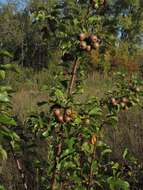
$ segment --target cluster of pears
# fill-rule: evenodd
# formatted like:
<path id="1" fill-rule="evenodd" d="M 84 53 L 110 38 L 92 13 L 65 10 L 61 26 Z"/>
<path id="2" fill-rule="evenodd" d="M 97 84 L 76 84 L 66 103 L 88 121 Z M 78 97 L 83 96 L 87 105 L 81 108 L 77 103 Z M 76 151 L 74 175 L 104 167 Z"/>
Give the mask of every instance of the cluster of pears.
<path id="1" fill-rule="evenodd" d="M 111 98 L 111 104 L 113 107 L 120 106 L 120 108 L 127 111 L 129 108 L 137 103 L 139 103 L 139 99 L 135 97 L 124 97 L 120 98 Z"/>
<path id="2" fill-rule="evenodd" d="M 126 110 L 128 110 L 129 106 L 130 106 L 130 102 L 129 98 L 125 97 L 121 97 L 123 98 L 111 98 L 111 102 L 112 106 L 118 106 L 118 105 L 122 108 Z"/>
<path id="3" fill-rule="evenodd" d="M 70 108 L 57 108 L 59 107 L 53 109 L 53 113 L 57 121 L 62 124 L 63 123 L 67 123 L 71 122 L 74 118 L 75 116 L 75 112 Z"/>
<path id="4" fill-rule="evenodd" d="M 99 48 L 100 44 L 100 39 L 95 35 L 94 34 L 90 35 L 89 35 L 85 33 L 80 33 L 79 36 L 79 49 L 82 50 L 89 52 L 93 49 L 95 49 Z"/>

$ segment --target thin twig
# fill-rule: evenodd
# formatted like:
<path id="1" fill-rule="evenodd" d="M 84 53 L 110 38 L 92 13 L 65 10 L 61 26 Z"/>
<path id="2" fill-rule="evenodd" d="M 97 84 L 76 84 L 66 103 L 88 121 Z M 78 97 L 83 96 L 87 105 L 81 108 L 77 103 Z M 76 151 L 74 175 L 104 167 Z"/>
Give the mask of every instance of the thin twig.
<path id="1" fill-rule="evenodd" d="M 55 190 L 56 184 L 57 169 L 58 162 L 59 162 L 62 150 L 62 139 L 61 137 L 61 141 L 55 148 L 55 157 L 53 169 L 53 173 L 51 181 L 51 190 Z"/>
<path id="2" fill-rule="evenodd" d="M 10 142 L 9 143 L 13 157 L 15 161 L 16 165 L 21 177 L 24 189 L 24 190 L 28 190 L 28 188 L 27 184 L 25 180 L 25 175 L 22 169 L 22 168 L 21 164 L 16 155 L 12 146 Z"/>
<path id="3" fill-rule="evenodd" d="M 72 74 L 71 79 L 69 85 L 67 94 L 69 95 L 67 96 L 70 96 L 72 92 L 73 86 L 75 81 L 77 68 L 79 63 L 78 59 L 77 57 L 74 61 L 73 67 L 72 70 Z"/>
<path id="4" fill-rule="evenodd" d="M 96 145 L 94 145 L 94 147 L 92 157 L 90 168 L 90 170 L 89 177 L 87 190 L 90 190 L 92 181 L 93 179 L 93 171 L 92 164 L 95 159 L 96 147 Z"/>

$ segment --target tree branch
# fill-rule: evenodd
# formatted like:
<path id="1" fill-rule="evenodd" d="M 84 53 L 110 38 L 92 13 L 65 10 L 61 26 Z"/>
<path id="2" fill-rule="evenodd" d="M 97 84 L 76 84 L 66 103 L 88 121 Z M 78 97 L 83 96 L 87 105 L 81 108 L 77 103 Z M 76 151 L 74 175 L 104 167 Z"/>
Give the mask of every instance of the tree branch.
<path id="1" fill-rule="evenodd" d="M 28 188 L 27 184 L 25 180 L 25 175 L 22 169 L 21 163 L 20 162 L 16 155 L 12 146 L 10 142 L 9 141 L 9 146 L 10 146 L 13 157 L 17 167 L 18 172 L 19 171 L 22 181 L 24 188 L 24 190 L 28 190 Z"/>
<path id="2" fill-rule="evenodd" d="M 68 97 L 71 95 L 73 87 L 75 80 L 76 76 L 76 72 L 78 67 L 79 62 L 77 57 L 74 61 L 73 67 L 72 70 L 72 74 L 71 79 L 69 83 L 68 92 L 67 93 Z"/>

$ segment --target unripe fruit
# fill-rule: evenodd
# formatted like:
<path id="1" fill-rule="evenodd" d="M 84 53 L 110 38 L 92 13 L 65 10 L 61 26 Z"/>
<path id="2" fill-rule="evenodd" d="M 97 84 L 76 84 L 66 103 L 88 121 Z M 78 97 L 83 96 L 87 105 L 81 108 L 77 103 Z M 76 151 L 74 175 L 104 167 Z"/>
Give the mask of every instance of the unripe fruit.
<path id="1" fill-rule="evenodd" d="M 131 101 L 129 105 L 130 106 L 135 106 L 137 104 L 133 101 Z"/>
<path id="2" fill-rule="evenodd" d="M 59 108 L 55 108 L 54 110 L 54 114 L 55 116 L 59 116 L 61 112 Z"/>
<path id="3" fill-rule="evenodd" d="M 66 109 L 65 113 L 67 116 L 71 116 L 72 112 L 72 110 L 68 108 L 69 109 Z"/>
<path id="4" fill-rule="evenodd" d="M 61 123 L 65 122 L 64 121 L 63 117 L 64 116 L 61 115 L 57 116 L 57 120 Z"/>
<path id="5" fill-rule="evenodd" d="M 85 40 L 86 36 L 86 34 L 84 33 L 80 33 L 79 38 L 80 42 L 81 41 Z"/>
<path id="6" fill-rule="evenodd" d="M 95 44 L 94 42 L 94 46 L 95 48 L 99 48 L 100 45 L 97 41 Z"/>
<path id="7" fill-rule="evenodd" d="M 138 104 L 140 102 L 139 98 L 136 98 L 135 100 Z"/>
<path id="8" fill-rule="evenodd" d="M 90 120 L 89 119 L 85 119 L 85 124 L 88 125 L 90 124 Z"/>
<path id="9" fill-rule="evenodd" d="M 73 111 L 72 110 L 71 119 L 75 119 L 76 115 L 77 117 L 77 112 Z"/>
<path id="10" fill-rule="evenodd" d="M 68 123 L 69 122 L 71 121 L 71 117 L 67 116 L 65 116 L 64 121 Z"/>
<path id="11" fill-rule="evenodd" d="M 140 90 L 137 86 L 135 90 L 137 91 L 135 92 L 137 92 L 141 91 Z"/>
<path id="12" fill-rule="evenodd" d="M 117 102 L 115 98 L 111 98 L 111 102 L 113 105 L 117 105 Z"/>
<path id="13" fill-rule="evenodd" d="M 85 50 L 87 46 L 86 42 L 82 41 L 80 43 L 80 49 L 81 49 Z"/>
<path id="14" fill-rule="evenodd" d="M 125 107 L 125 103 L 124 102 L 120 102 L 122 103 L 120 104 L 123 109 Z"/>
<path id="15" fill-rule="evenodd" d="M 95 43 L 96 42 L 97 42 L 98 39 L 96 35 L 92 35 L 90 36 L 91 42 Z"/>
<path id="16" fill-rule="evenodd" d="M 123 97 L 122 100 L 122 102 L 127 103 L 128 101 L 129 100 L 125 97 Z"/>
<path id="17" fill-rule="evenodd" d="M 91 46 L 89 45 L 87 45 L 86 49 L 88 52 L 91 51 Z"/>

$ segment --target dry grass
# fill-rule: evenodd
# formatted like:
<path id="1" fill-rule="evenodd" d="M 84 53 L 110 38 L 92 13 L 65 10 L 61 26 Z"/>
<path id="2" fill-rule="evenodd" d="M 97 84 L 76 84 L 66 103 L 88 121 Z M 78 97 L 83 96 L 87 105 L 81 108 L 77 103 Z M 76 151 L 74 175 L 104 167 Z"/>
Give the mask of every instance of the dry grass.
<path id="1" fill-rule="evenodd" d="M 111 128 L 113 127 L 108 126 L 107 130 L 105 131 L 107 139 L 106 139 L 111 146 L 113 151 L 113 157 L 121 160 L 122 151 L 127 147 L 133 154 L 138 159 L 143 163 L 142 153 L 143 155 L 143 109 L 136 107 L 127 112 L 122 112 L 119 117 L 119 124 L 117 129 Z M 46 91 L 41 91 L 43 84 L 49 84 L 50 86 L 54 85 L 54 82 L 50 76 L 49 72 L 44 71 L 29 76 L 29 72 L 27 71 L 29 77 L 22 76 L 18 79 L 18 75 L 10 75 L 10 83 L 14 86 L 15 92 L 12 97 L 13 109 L 13 115 L 17 116 L 17 117 L 22 124 L 30 111 L 40 111 L 36 102 L 48 100 L 48 96 Z M 98 97 L 102 97 L 107 91 L 114 88 L 114 81 L 108 76 L 102 76 L 96 72 L 91 75 L 89 75 L 85 83 L 85 93 L 82 97 L 83 101 L 88 96 L 94 95 Z M 13 172 L 17 171 L 16 167 L 12 158 L 9 158 L 3 165 L 2 171 L 3 173 L 2 178 L 0 178 L 0 181 L 3 181 L 6 186 L 10 190 L 19 190 L 20 180 L 16 172 L 13 176 Z M 42 154 L 43 156 L 45 153 L 45 149 L 46 145 L 44 145 Z M 26 174 L 29 175 L 31 174 Z"/>
<path id="2" fill-rule="evenodd" d="M 121 156 L 125 148 L 128 148 L 133 155 L 137 158 L 143 163 L 143 159 L 142 155 L 143 151 L 143 140 L 142 142 L 143 136 L 143 109 L 138 107 L 134 107 L 136 108 L 132 108 L 130 111 L 126 112 L 122 112 L 119 117 L 119 123 L 117 128 L 115 129 L 111 128 L 113 127 L 107 126 L 109 127 L 106 131 L 107 140 L 110 144 L 112 148 L 113 152 L 113 156 L 118 159 L 122 157 Z"/>
<path id="3" fill-rule="evenodd" d="M 116 130 L 112 128 L 109 127 L 108 131 L 107 138 L 113 148 L 113 153 L 115 157 L 119 157 L 123 151 L 124 147 L 128 147 L 131 152 L 138 158 L 143 161 L 141 154 L 143 151 L 143 144 L 142 140 L 143 136 L 143 110 L 138 108 L 139 107 L 135 107 L 128 112 L 126 113 L 124 112 L 120 114 L 119 121 L 119 125 L 117 129 Z M 18 86 L 16 93 L 13 96 L 12 100 L 13 104 L 13 114 L 23 123 L 27 116 L 27 114 L 33 111 L 40 111 L 37 105 L 37 102 L 41 101 L 45 101 L 49 98 L 46 91 L 41 91 L 42 85 L 50 83 L 50 86 L 53 81 L 52 80 L 50 81 L 48 75 L 49 74 L 44 71 L 42 73 L 38 73 L 33 76 L 33 78 L 37 78 L 39 82 L 38 84 L 36 80 L 31 81 L 31 84 L 29 81 L 24 83 L 23 85 L 19 84 L 19 88 Z M 113 89 L 115 84 L 111 77 L 107 76 L 103 76 L 98 73 L 94 73 L 91 75 L 89 75 L 85 83 L 85 92 L 83 96 L 82 97 L 83 100 L 87 98 L 89 96 L 94 95 L 98 97 L 102 97 L 107 91 Z M 47 81 L 47 77 L 48 79 L 49 81 Z"/>
<path id="4" fill-rule="evenodd" d="M 13 106 L 13 110 L 12 111 L 15 116 L 23 123 L 27 116 L 30 112 L 38 111 L 38 108 L 37 103 L 41 101 L 46 101 L 48 98 L 47 94 L 40 91 L 39 91 L 38 87 L 33 87 L 29 88 L 29 87 L 24 86 L 19 89 L 18 90 L 15 94 L 13 94 L 12 102 Z"/>

